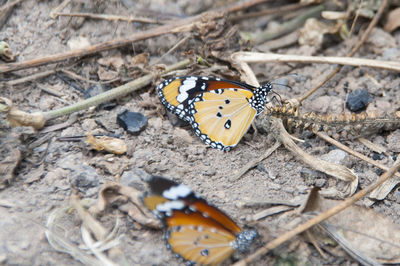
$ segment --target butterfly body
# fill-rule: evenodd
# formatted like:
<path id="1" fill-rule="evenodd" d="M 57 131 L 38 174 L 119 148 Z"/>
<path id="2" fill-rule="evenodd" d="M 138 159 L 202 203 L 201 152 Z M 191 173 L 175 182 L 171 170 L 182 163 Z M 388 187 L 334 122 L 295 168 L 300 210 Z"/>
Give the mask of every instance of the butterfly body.
<path id="1" fill-rule="evenodd" d="M 223 212 L 217 208 L 207 203 L 207 201 L 197 195 L 188 187 L 165 178 L 153 176 L 148 182 L 151 189 L 151 193 L 144 196 L 143 199 L 144 204 L 158 216 L 163 222 L 166 228 L 166 232 L 165 237 L 169 248 L 187 261 L 207 265 L 217 265 L 229 257 L 235 250 L 244 251 L 248 248 L 258 234 L 254 229 L 248 230 L 243 230 L 230 218 Z"/>
<path id="2" fill-rule="evenodd" d="M 167 80 L 160 84 L 157 89 L 160 100 L 165 105 L 167 109 L 175 114 L 180 118 L 190 123 L 198 136 L 208 145 L 214 148 L 227 151 L 236 146 L 240 140 L 247 131 L 255 117 L 263 111 L 267 100 L 268 93 L 272 89 L 272 85 L 268 83 L 257 88 L 244 83 L 216 78 L 204 77 L 188 76 L 186 77 L 178 77 Z"/>

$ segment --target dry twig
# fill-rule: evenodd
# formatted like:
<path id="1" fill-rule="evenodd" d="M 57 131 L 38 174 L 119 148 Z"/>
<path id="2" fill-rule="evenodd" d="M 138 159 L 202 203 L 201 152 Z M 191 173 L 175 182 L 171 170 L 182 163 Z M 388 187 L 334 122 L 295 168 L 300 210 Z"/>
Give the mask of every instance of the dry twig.
<path id="1" fill-rule="evenodd" d="M 116 15 L 106 14 L 83 13 L 68 13 L 56 12 L 52 12 L 52 15 L 57 17 L 60 16 L 78 17 L 82 17 L 94 19 L 99 19 L 104 20 L 115 21 L 136 22 L 152 24 L 163 24 L 167 23 L 165 21 L 161 21 L 157 19 L 143 18 L 135 17 L 131 16 L 129 17 Z"/>
<path id="2" fill-rule="evenodd" d="M 104 51 L 129 45 L 135 42 L 171 33 L 190 31 L 196 24 L 201 22 L 208 23 L 213 20 L 224 17 L 227 12 L 233 12 L 248 8 L 255 5 L 269 1 L 267 0 L 254 0 L 236 4 L 235 5 L 213 12 L 205 12 L 201 14 L 187 18 L 174 21 L 165 25 L 160 26 L 136 33 L 126 38 L 121 38 L 101 43 L 84 48 L 53 55 L 51 55 L 23 62 L 12 63 L 0 65 L 0 73 L 4 73 L 53 63 L 57 63 L 65 60 L 93 54 Z M 66 1 L 68 5 L 68 0 Z"/>
<path id="3" fill-rule="evenodd" d="M 400 158 L 399 158 L 392 167 L 380 177 L 376 183 L 370 185 L 334 207 L 320 214 L 279 237 L 269 243 L 263 247 L 259 248 L 256 252 L 244 259 L 234 264 L 237 266 L 241 266 L 253 261 L 263 255 L 299 234 L 310 228 L 315 225 L 329 218 L 342 211 L 356 202 L 371 192 L 387 180 L 397 171 L 400 166 Z"/>

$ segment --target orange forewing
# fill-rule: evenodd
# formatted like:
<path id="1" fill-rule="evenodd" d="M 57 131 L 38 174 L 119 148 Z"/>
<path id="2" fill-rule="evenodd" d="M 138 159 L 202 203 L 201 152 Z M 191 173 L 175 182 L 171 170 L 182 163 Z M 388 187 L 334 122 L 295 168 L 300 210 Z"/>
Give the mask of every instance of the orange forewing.
<path id="1" fill-rule="evenodd" d="M 207 202 L 199 200 L 189 205 L 196 207 L 194 208 L 204 215 L 208 216 L 222 225 L 228 230 L 234 234 L 236 234 L 242 231 L 240 227 L 225 214 L 217 208 L 207 204 Z"/>

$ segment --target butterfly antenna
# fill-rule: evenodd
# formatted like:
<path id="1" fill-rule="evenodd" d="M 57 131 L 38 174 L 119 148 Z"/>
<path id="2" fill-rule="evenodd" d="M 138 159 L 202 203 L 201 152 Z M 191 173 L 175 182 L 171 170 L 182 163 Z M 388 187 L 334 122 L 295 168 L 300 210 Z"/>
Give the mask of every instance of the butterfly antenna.
<path id="1" fill-rule="evenodd" d="M 283 86 L 289 88 L 290 90 L 294 90 L 293 89 L 290 85 L 286 84 L 278 83 L 271 82 L 270 84 L 274 85 Z"/>

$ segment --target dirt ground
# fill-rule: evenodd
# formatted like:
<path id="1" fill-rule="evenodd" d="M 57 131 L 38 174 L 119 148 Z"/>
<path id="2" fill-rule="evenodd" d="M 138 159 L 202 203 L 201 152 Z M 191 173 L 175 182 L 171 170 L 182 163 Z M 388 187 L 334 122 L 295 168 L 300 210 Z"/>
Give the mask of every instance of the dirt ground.
<path id="1" fill-rule="evenodd" d="M 174 127 L 168 118 L 155 92 L 155 87 L 162 79 L 157 77 L 151 85 L 113 102 L 115 106 L 93 108 L 49 121 L 44 128 L 76 119 L 69 126 L 56 130 L 34 132 L 28 128 L 11 128 L 2 114 L 0 141 L 2 148 L 2 159 L 14 150 L 21 149 L 21 160 L 14 172 L 13 178 L 0 191 L 0 265 L 81 265 L 79 261 L 67 254 L 56 251 L 48 242 L 44 233 L 49 215 L 58 208 L 69 206 L 70 196 L 76 192 L 89 202 L 95 202 L 103 185 L 113 180 L 144 190 L 140 177 L 143 173 L 166 176 L 188 185 L 195 191 L 226 212 L 241 225 L 250 225 L 257 228 L 261 237 L 248 253 L 279 236 L 301 222 L 295 210 L 274 214 L 258 221 L 251 221 L 253 216 L 266 207 L 242 207 L 248 201 L 281 201 L 302 202 L 312 186 L 344 188 L 347 183 L 311 169 L 282 146 L 235 182 L 229 179 L 246 164 L 259 158 L 276 141 L 271 135 L 261 130 L 256 134 L 251 129 L 231 152 L 223 152 L 209 148 L 197 138 L 189 127 Z M 62 72 L 24 83 L 11 86 L 6 82 L 51 69 L 66 69 L 88 80 L 107 81 L 105 87 L 112 88 L 139 77 L 155 69 L 154 64 L 170 65 L 183 59 L 200 55 L 208 61 L 208 65 L 193 65 L 170 75 L 210 75 L 239 80 L 240 76 L 230 63 L 213 56 L 214 44 L 224 40 L 223 47 L 218 51 L 221 56 L 241 50 L 266 51 L 266 46 L 239 41 L 239 31 L 258 33 L 274 24 L 293 18 L 299 13 L 293 12 L 239 20 L 233 34 L 227 35 L 234 23 L 226 20 L 217 25 L 223 31 L 214 37 L 217 41 L 211 45 L 210 35 L 205 37 L 198 31 L 165 35 L 137 42 L 129 46 L 55 64 L 0 74 L 1 96 L 11 99 L 19 109 L 30 112 L 53 110 L 84 99 L 86 90 L 94 84 L 69 77 Z M 0 39 L 6 41 L 17 55 L 16 61 L 21 62 L 82 47 L 84 43 L 95 44 L 117 38 L 122 38 L 157 25 L 143 23 L 89 19 L 79 22 L 79 19 L 61 16 L 53 20 L 49 13 L 63 1 L 41 1 L 25 0 L 15 7 L 1 30 Z M 337 114 L 347 111 L 346 100 L 350 92 L 360 89 L 368 90 L 370 97 L 367 110 L 382 114 L 394 113 L 400 107 L 400 79 L 397 73 L 386 70 L 345 66 L 342 70 L 303 103 L 301 111 Z M 139 225 L 123 213 L 116 210 L 107 213 L 100 219 L 110 231 L 119 217 L 118 235 L 121 249 L 130 265 L 177 265 L 182 263 L 165 247 L 161 231 L 151 230 Z M 89 1 L 81 6 L 74 1 L 65 7 L 61 12 L 81 12 L 157 17 L 162 20 L 176 19 L 236 3 L 232 1 L 146 1 Z M 266 63 L 250 65 L 260 81 L 275 80 L 282 77 L 288 79 L 290 87 L 278 86 L 274 89 L 285 99 L 297 98 L 316 85 L 334 68 L 330 64 L 292 64 Z M 358 265 L 356 261 L 342 251 L 323 247 L 325 258 L 319 253 L 306 237 L 300 236 L 253 263 L 257 265 Z M 354 171 L 359 178 L 359 188 L 363 188 L 375 181 L 383 171 L 344 152 L 337 155 L 337 149 L 308 131 L 297 129 L 290 133 L 306 141 L 300 147 L 313 156 L 345 165 Z M 272 52 L 284 54 L 334 56 L 344 56 L 359 39 L 371 19 L 359 18 L 353 36 L 343 40 L 337 37 L 327 40 L 319 47 L 295 43 Z M 395 61 L 400 60 L 400 31 L 384 32 L 382 20 L 354 57 Z M 355 140 L 342 140 L 347 146 L 390 167 L 400 151 L 400 131 L 393 130 L 373 134 L 366 138 L 372 142 L 385 148 L 382 157 Z M 112 134 L 125 140 L 129 150 L 123 155 L 115 155 L 89 150 L 82 141 L 64 141 L 59 137 L 80 136 L 87 134 Z M 400 226 L 400 192 L 397 185 L 385 198 L 371 205 L 369 200 L 363 200 L 359 205 L 365 205 Z M 117 114 L 126 109 L 144 114 L 148 119 L 148 126 L 137 136 L 126 133 L 116 122 Z M 78 245 L 82 243 L 79 231 L 80 221 L 74 212 L 62 224 L 66 237 Z M 275 7 L 278 3 L 268 3 L 253 7 L 249 11 L 259 11 Z M 148 53 L 147 61 L 135 66 L 135 55 Z M 170 53 L 165 53 L 186 36 L 187 40 Z M 112 64 L 122 59 L 123 71 Z M 238 254 L 233 259 L 245 258 L 246 254 Z M 278 4 L 294 4 L 290 0 Z"/>

